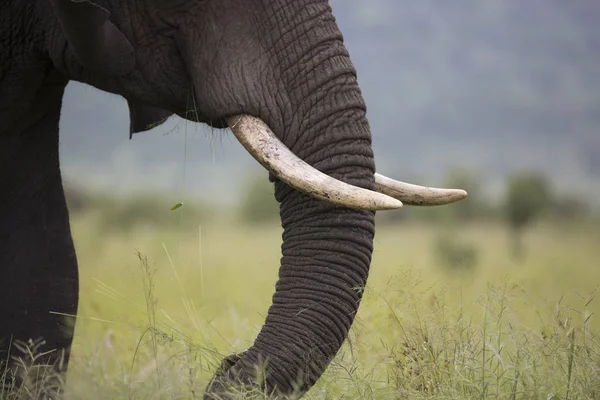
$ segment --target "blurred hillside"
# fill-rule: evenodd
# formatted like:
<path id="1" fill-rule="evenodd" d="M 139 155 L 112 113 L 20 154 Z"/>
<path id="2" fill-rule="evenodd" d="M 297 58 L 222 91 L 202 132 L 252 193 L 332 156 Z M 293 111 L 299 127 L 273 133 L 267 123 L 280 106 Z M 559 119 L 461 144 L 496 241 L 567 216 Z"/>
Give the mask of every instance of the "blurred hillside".
<path id="1" fill-rule="evenodd" d="M 529 168 L 544 171 L 560 191 L 572 190 L 599 198 L 600 186 L 600 93 L 600 3 L 594 0 L 532 0 L 525 2 L 511 0 L 467 1 L 341 0 L 331 3 L 353 59 L 368 107 L 379 171 L 406 180 L 416 180 L 428 184 L 439 184 L 449 169 L 457 167 L 477 172 L 483 184 L 481 191 L 488 194 L 499 193 L 503 180 L 513 171 Z M 62 149 L 63 169 L 70 182 L 122 191 L 152 187 L 174 193 L 235 202 L 247 173 L 262 170 L 229 133 L 209 129 L 173 118 L 164 126 L 128 141 L 128 112 L 124 100 L 83 85 L 71 83 L 68 88 L 62 121 Z"/>

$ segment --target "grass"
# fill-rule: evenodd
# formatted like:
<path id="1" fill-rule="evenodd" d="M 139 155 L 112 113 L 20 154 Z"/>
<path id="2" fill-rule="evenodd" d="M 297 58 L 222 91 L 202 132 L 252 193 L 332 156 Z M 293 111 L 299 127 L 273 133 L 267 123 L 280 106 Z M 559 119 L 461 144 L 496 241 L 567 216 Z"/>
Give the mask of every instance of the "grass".
<path id="1" fill-rule="evenodd" d="M 600 232 L 592 227 L 570 227 L 536 226 L 526 234 L 527 259 L 517 262 L 509 258 L 510 239 L 502 227 L 491 224 L 456 229 L 414 225 L 379 228 L 368 287 L 349 338 L 330 367 L 305 398 L 312 399 L 600 399 L 600 325 L 595 317 L 600 308 L 598 296 L 600 280 Z M 244 350 L 251 345 L 265 318 L 277 276 L 281 230 L 274 227 L 246 227 L 224 224 L 204 225 L 201 232 L 143 228 L 122 234 L 100 235 L 90 220 L 82 217 L 72 221 L 81 272 L 81 302 L 66 392 L 69 399 L 200 399 L 210 378 L 224 356 Z M 441 268 L 436 249 L 441 236 L 449 232 L 478 252 L 473 268 Z M 23 392 L 21 397 L 4 392 L 6 398 L 34 398 Z"/>

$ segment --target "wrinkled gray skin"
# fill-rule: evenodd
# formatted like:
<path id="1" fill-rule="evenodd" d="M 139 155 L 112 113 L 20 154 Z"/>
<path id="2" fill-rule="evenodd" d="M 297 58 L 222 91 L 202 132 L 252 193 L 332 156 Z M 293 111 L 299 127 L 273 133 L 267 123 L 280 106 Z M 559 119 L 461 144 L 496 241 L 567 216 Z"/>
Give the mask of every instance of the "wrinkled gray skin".
<path id="1" fill-rule="evenodd" d="M 61 369 L 65 371 L 73 335 L 73 321 L 49 312 L 77 314 L 78 272 L 59 168 L 58 128 L 63 90 L 70 79 L 83 82 L 128 99 L 131 115 L 131 133 L 139 132 L 173 114 L 222 128 L 226 116 L 244 113 L 262 118 L 294 153 L 318 169 L 338 179 L 365 188 L 374 189 L 374 165 L 370 130 L 354 69 L 327 0 L 97 0 L 95 4 L 62 0 L 8 0 L 0 2 L 0 338 L 6 351 L 9 340 L 43 337 L 47 343 L 41 350 L 64 349 L 66 357 Z M 224 372 L 215 376 L 205 395 L 208 399 L 232 382 L 253 383 L 255 366 L 266 361 L 266 378 L 262 383 L 264 390 L 284 394 L 306 392 L 317 380 L 341 346 L 354 319 L 369 271 L 374 233 L 374 212 L 350 210 L 315 200 L 272 178 L 284 228 L 280 274 L 266 321 L 253 346 L 240 357 L 234 357 Z M 45 361 L 56 361 L 55 351 Z"/>

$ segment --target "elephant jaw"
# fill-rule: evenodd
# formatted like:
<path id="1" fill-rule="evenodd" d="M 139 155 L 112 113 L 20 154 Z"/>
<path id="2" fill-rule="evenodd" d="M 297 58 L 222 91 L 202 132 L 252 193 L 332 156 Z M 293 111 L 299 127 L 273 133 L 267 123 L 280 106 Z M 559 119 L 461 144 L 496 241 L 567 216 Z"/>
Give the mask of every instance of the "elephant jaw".
<path id="1" fill-rule="evenodd" d="M 383 175 L 375 173 L 375 179 L 377 192 L 351 185 L 330 177 L 303 161 L 281 142 L 265 122 L 258 118 L 247 115 L 239 115 L 226 118 L 227 123 L 238 140 L 244 147 L 261 165 L 292 187 L 315 198 L 334 204 L 354 209 L 377 210 L 384 210 L 395 209 L 402 207 L 402 202 L 412 205 L 419 205 L 428 206 L 449 204 L 467 197 L 467 192 L 459 189 L 450 189 L 430 188 L 394 180 Z"/>

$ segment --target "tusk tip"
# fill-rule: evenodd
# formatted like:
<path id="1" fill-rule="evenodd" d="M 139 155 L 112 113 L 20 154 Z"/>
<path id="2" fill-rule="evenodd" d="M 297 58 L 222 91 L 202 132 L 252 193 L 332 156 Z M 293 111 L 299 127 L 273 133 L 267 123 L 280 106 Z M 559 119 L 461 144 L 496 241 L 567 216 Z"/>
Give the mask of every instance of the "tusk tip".
<path id="1" fill-rule="evenodd" d="M 460 201 L 461 200 L 468 197 L 469 195 L 466 190 L 458 189 L 451 189 L 453 193 L 452 200 L 452 202 Z"/>
<path id="2" fill-rule="evenodd" d="M 468 197 L 468 195 L 467 191 L 460 189 L 455 189 L 456 195 L 456 201 L 461 200 L 467 197 Z"/>
<path id="3" fill-rule="evenodd" d="M 468 197 L 468 193 L 464 190 L 460 189 L 440 189 L 440 193 L 444 193 L 443 197 L 437 205 L 446 205 L 454 203 L 464 199 Z"/>
<path id="4" fill-rule="evenodd" d="M 398 209 L 403 207 L 403 203 L 399 200 L 386 195 L 383 195 L 380 202 L 374 208 L 374 210 L 391 210 Z"/>

